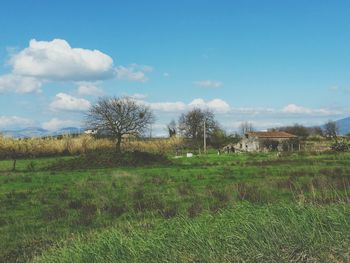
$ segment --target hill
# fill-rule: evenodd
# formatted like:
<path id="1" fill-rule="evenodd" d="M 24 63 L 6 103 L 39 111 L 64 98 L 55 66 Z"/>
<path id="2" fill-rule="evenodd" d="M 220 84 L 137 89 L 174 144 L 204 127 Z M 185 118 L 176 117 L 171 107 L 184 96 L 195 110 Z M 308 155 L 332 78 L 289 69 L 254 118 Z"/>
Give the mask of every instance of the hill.
<path id="1" fill-rule="evenodd" d="M 40 137 L 49 136 L 54 136 L 68 134 L 78 134 L 84 131 L 80 128 L 74 127 L 66 127 L 55 131 L 51 131 L 38 127 L 27 127 L 27 128 L 16 130 L 6 130 L 0 131 L 3 135 L 7 137 L 18 138 Z"/>
<path id="2" fill-rule="evenodd" d="M 350 117 L 346 117 L 348 118 L 341 119 L 337 121 L 336 122 L 339 128 L 339 133 L 343 135 L 350 133 Z"/>

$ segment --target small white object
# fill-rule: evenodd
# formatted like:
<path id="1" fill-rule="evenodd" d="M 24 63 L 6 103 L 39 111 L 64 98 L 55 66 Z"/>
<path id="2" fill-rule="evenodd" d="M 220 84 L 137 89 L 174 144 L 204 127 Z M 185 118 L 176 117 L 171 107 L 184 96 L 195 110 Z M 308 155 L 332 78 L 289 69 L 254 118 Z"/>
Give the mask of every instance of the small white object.
<path id="1" fill-rule="evenodd" d="M 187 153 L 187 155 L 186 155 L 188 158 L 193 157 L 193 153 Z"/>

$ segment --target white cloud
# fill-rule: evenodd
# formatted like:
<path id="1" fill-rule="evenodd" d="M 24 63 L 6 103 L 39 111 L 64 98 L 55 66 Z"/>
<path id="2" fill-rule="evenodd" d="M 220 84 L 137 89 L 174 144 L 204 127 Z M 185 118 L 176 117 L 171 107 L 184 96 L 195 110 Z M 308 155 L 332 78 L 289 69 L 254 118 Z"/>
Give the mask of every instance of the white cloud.
<path id="1" fill-rule="evenodd" d="M 200 80 L 198 81 L 194 81 L 193 84 L 201 87 L 214 88 L 218 88 L 224 85 L 223 84 L 221 81 L 213 80 Z"/>
<path id="2" fill-rule="evenodd" d="M 299 106 L 295 104 L 290 104 L 286 106 L 282 109 L 283 114 L 284 113 L 295 114 L 307 114 L 312 115 L 310 114 L 319 115 L 326 115 L 337 114 L 337 112 L 326 109 L 312 109 L 301 106 Z"/>
<path id="3" fill-rule="evenodd" d="M 231 121 L 226 124 L 223 125 L 224 128 L 231 130 L 235 130 L 235 131 L 239 130 L 240 126 L 241 126 L 242 122 L 247 122 L 252 124 L 253 128 L 260 131 L 265 130 L 269 128 L 276 127 L 280 127 L 284 125 L 282 122 L 275 121 L 271 120 L 256 120 L 250 119 L 252 120 L 247 119 L 243 119 L 241 120 L 236 121 Z"/>
<path id="4" fill-rule="evenodd" d="M 16 116 L 0 116 L 0 128 L 2 129 L 6 129 L 22 127 L 28 126 L 33 124 L 34 123 L 30 120 L 25 118 L 23 118 Z"/>
<path id="5" fill-rule="evenodd" d="M 55 97 L 55 99 L 50 103 L 50 107 L 52 110 L 77 111 L 84 111 L 88 110 L 91 105 L 91 103 L 87 100 L 81 98 L 77 98 L 67 94 L 63 93 L 58 93 Z"/>
<path id="6" fill-rule="evenodd" d="M 94 83 L 86 82 L 82 82 L 78 83 L 78 91 L 77 89 L 78 95 L 84 96 L 86 95 L 89 96 L 99 96 L 103 95 L 103 93 L 102 89 L 95 84 Z"/>
<path id="7" fill-rule="evenodd" d="M 76 126 L 76 124 L 74 121 L 68 120 L 63 120 L 56 118 L 52 118 L 52 119 L 42 124 L 42 128 L 46 129 L 47 130 L 54 131 L 59 129 L 62 128 L 70 126 Z"/>
<path id="8" fill-rule="evenodd" d="M 190 102 L 188 106 L 191 108 L 195 107 L 202 108 L 207 108 L 219 113 L 226 113 L 230 111 L 231 109 L 230 105 L 225 101 L 221 99 L 216 98 L 207 102 L 200 98 L 197 98 Z"/>
<path id="9" fill-rule="evenodd" d="M 221 113 L 225 113 L 230 111 L 230 107 L 228 103 L 223 100 L 219 99 L 215 99 L 210 101 L 207 103 L 208 108 Z"/>
<path id="10" fill-rule="evenodd" d="M 180 102 L 163 102 L 149 103 L 145 103 L 151 107 L 151 109 L 156 110 L 169 112 L 178 111 L 182 111 L 187 109 L 187 105 L 185 103 L 178 101 Z"/>
<path id="11" fill-rule="evenodd" d="M 132 64 L 127 67 L 120 65 L 115 68 L 112 58 L 98 50 L 94 49 L 73 48 L 65 39 L 54 39 L 51 41 L 38 41 L 33 39 L 29 41 L 29 46 L 21 50 L 12 50 L 9 53 L 10 58 L 7 64 L 12 67 L 11 72 L 6 75 L 0 76 L 0 92 L 9 91 L 14 91 L 19 93 L 40 92 L 43 83 L 58 82 L 70 82 L 77 83 L 81 86 L 78 90 L 78 94 L 85 95 L 102 95 L 101 90 L 91 84 L 87 85 L 80 85 L 80 82 L 88 83 L 92 83 L 110 78 L 115 78 L 139 82 L 145 82 L 149 79 L 145 75 L 153 70 L 152 66 Z"/>
<path id="12" fill-rule="evenodd" d="M 187 104 L 181 101 L 171 102 L 149 102 L 142 100 L 143 99 L 137 100 L 141 103 L 148 105 L 151 109 L 159 111 L 170 112 L 182 111 L 189 110 L 195 108 L 210 109 L 218 113 L 226 113 L 230 111 L 230 107 L 228 103 L 220 99 L 214 99 L 210 101 L 207 102 L 200 98 L 197 98 Z"/>
<path id="13" fill-rule="evenodd" d="M 93 50 L 78 48 L 72 48 L 67 41 L 60 39 L 55 39 L 51 41 L 38 41 L 34 39 L 29 41 L 29 46 L 18 53 L 12 56 L 8 63 L 13 67 L 13 73 L 18 75 L 35 77 L 40 79 L 74 81 L 80 81 L 105 79 L 113 76 L 113 61 L 111 57 L 97 50 Z"/>
<path id="14" fill-rule="evenodd" d="M 145 94 L 136 93 L 129 96 L 130 97 L 136 100 L 142 100 L 146 98 L 148 96 Z"/>
<path id="15" fill-rule="evenodd" d="M 32 77 L 28 77 L 12 74 L 8 74 L 6 75 L 0 76 L 0 92 L 9 91 L 14 91 L 20 93 L 41 92 L 42 82 Z"/>
<path id="16" fill-rule="evenodd" d="M 164 72 L 163 75 L 163 77 L 169 77 L 171 75 L 167 72 Z"/>
<path id="17" fill-rule="evenodd" d="M 238 108 L 232 108 L 232 112 L 240 114 L 254 115 L 265 114 L 270 114 L 275 112 L 277 111 L 273 108 L 257 107 L 240 107 Z"/>
<path id="18" fill-rule="evenodd" d="M 198 99 L 195 99 L 191 102 L 189 104 L 190 107 L 196 107 L 201 108 L 206 106 L 206 104 L 204 100 L 200 98 L 196 98 Z"/>
<path id="19" fill-rule="evenodd" d="M 119 79 L 137 82 L 146 82 L 148 79 L 146 75 L 146 73 L 153 71 L 153 69 L 151 66 L 143 65 L 132 64 L 127 67 L 122 66 L 118 66 L 115 70 L 117 78 Z"/>

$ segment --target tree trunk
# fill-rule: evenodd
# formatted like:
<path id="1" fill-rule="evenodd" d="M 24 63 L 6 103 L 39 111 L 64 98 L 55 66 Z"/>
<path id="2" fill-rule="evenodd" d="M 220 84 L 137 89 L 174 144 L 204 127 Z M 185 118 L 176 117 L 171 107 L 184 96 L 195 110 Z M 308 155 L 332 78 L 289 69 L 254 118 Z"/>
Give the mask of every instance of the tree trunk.
<path id="1" fill-rule="evenodd" d="M 121 140 L 122 140 L 121 136 L 118 136 L 116 140 L 116 150 L 115 148 L 116 152 L 116 153 L 120 153 L 121 151 Z"/>
<path id="2" fill-rule="evenodd" d="M 13 162 L 12 172 L 13 171 L 17 170 L 16 169 L 16 161 L 18 160 L 14 159 Z"/>

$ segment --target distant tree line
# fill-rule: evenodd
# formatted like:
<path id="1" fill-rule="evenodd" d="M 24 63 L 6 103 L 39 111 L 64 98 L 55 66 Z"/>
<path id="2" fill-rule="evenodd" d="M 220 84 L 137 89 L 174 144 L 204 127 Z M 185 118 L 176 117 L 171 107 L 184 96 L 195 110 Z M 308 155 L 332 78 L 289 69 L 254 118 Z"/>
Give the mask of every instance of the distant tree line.
<path id="1" fill-rule="evenodd" d="M 115 140 L 115 150 L 120 153 L 122 139 L 126 136 L 144 136 L 146 131 L 149 130 L 155 119 L 154 115 L 149 106 L 142 104 L 131 98 L 127 97 L 107 97 L 99 99 L 95 105 L 91 106 L 86 116 L 86 123 L 87 127 L 102 131 Z M 177 121 L 173 120 L 165 127 L 169 137 L 178 136 L 185 138 L 188 142 L 190 147 L 199 148 L 203 146 L 204 142 L 204 134 L 206 137 L 206 144 L 214 148 L 219 148 L 230 143 L 234 143 L 239 141 L 240 137 L 247 133 L 255 130 L 252 123 L 244 120 L 238 127 L 239 133 L 227 133 L 218 122 L 213 111 L 206 109 L 194 108 L 180 115 Z M 269 129 L 269 131 L 283 131 L 298 136 L 299 139 L 305 139 L 311 136 L 321 136 L 337 140 L 339 129 L 336 122 L 330 121 L 319 127 L 307 127 L 301 124 L 297 124 Z"/>
<path id="2" fill-rule="evenodd" d="M 333 139 L 336 139 L 339 134 L 339 129 L 336 122 L 332 121 L 327 121 L 323 126 L 309 127 L 304 126 L 300 124 L 295 124 L 291 126 L 285 126 L 273 128 L 269 129 L 269 131 L 283 131 L 297 136 L 302 139 L 305 139 L 311 136 L 316 136 L 325 137 Z"/>

